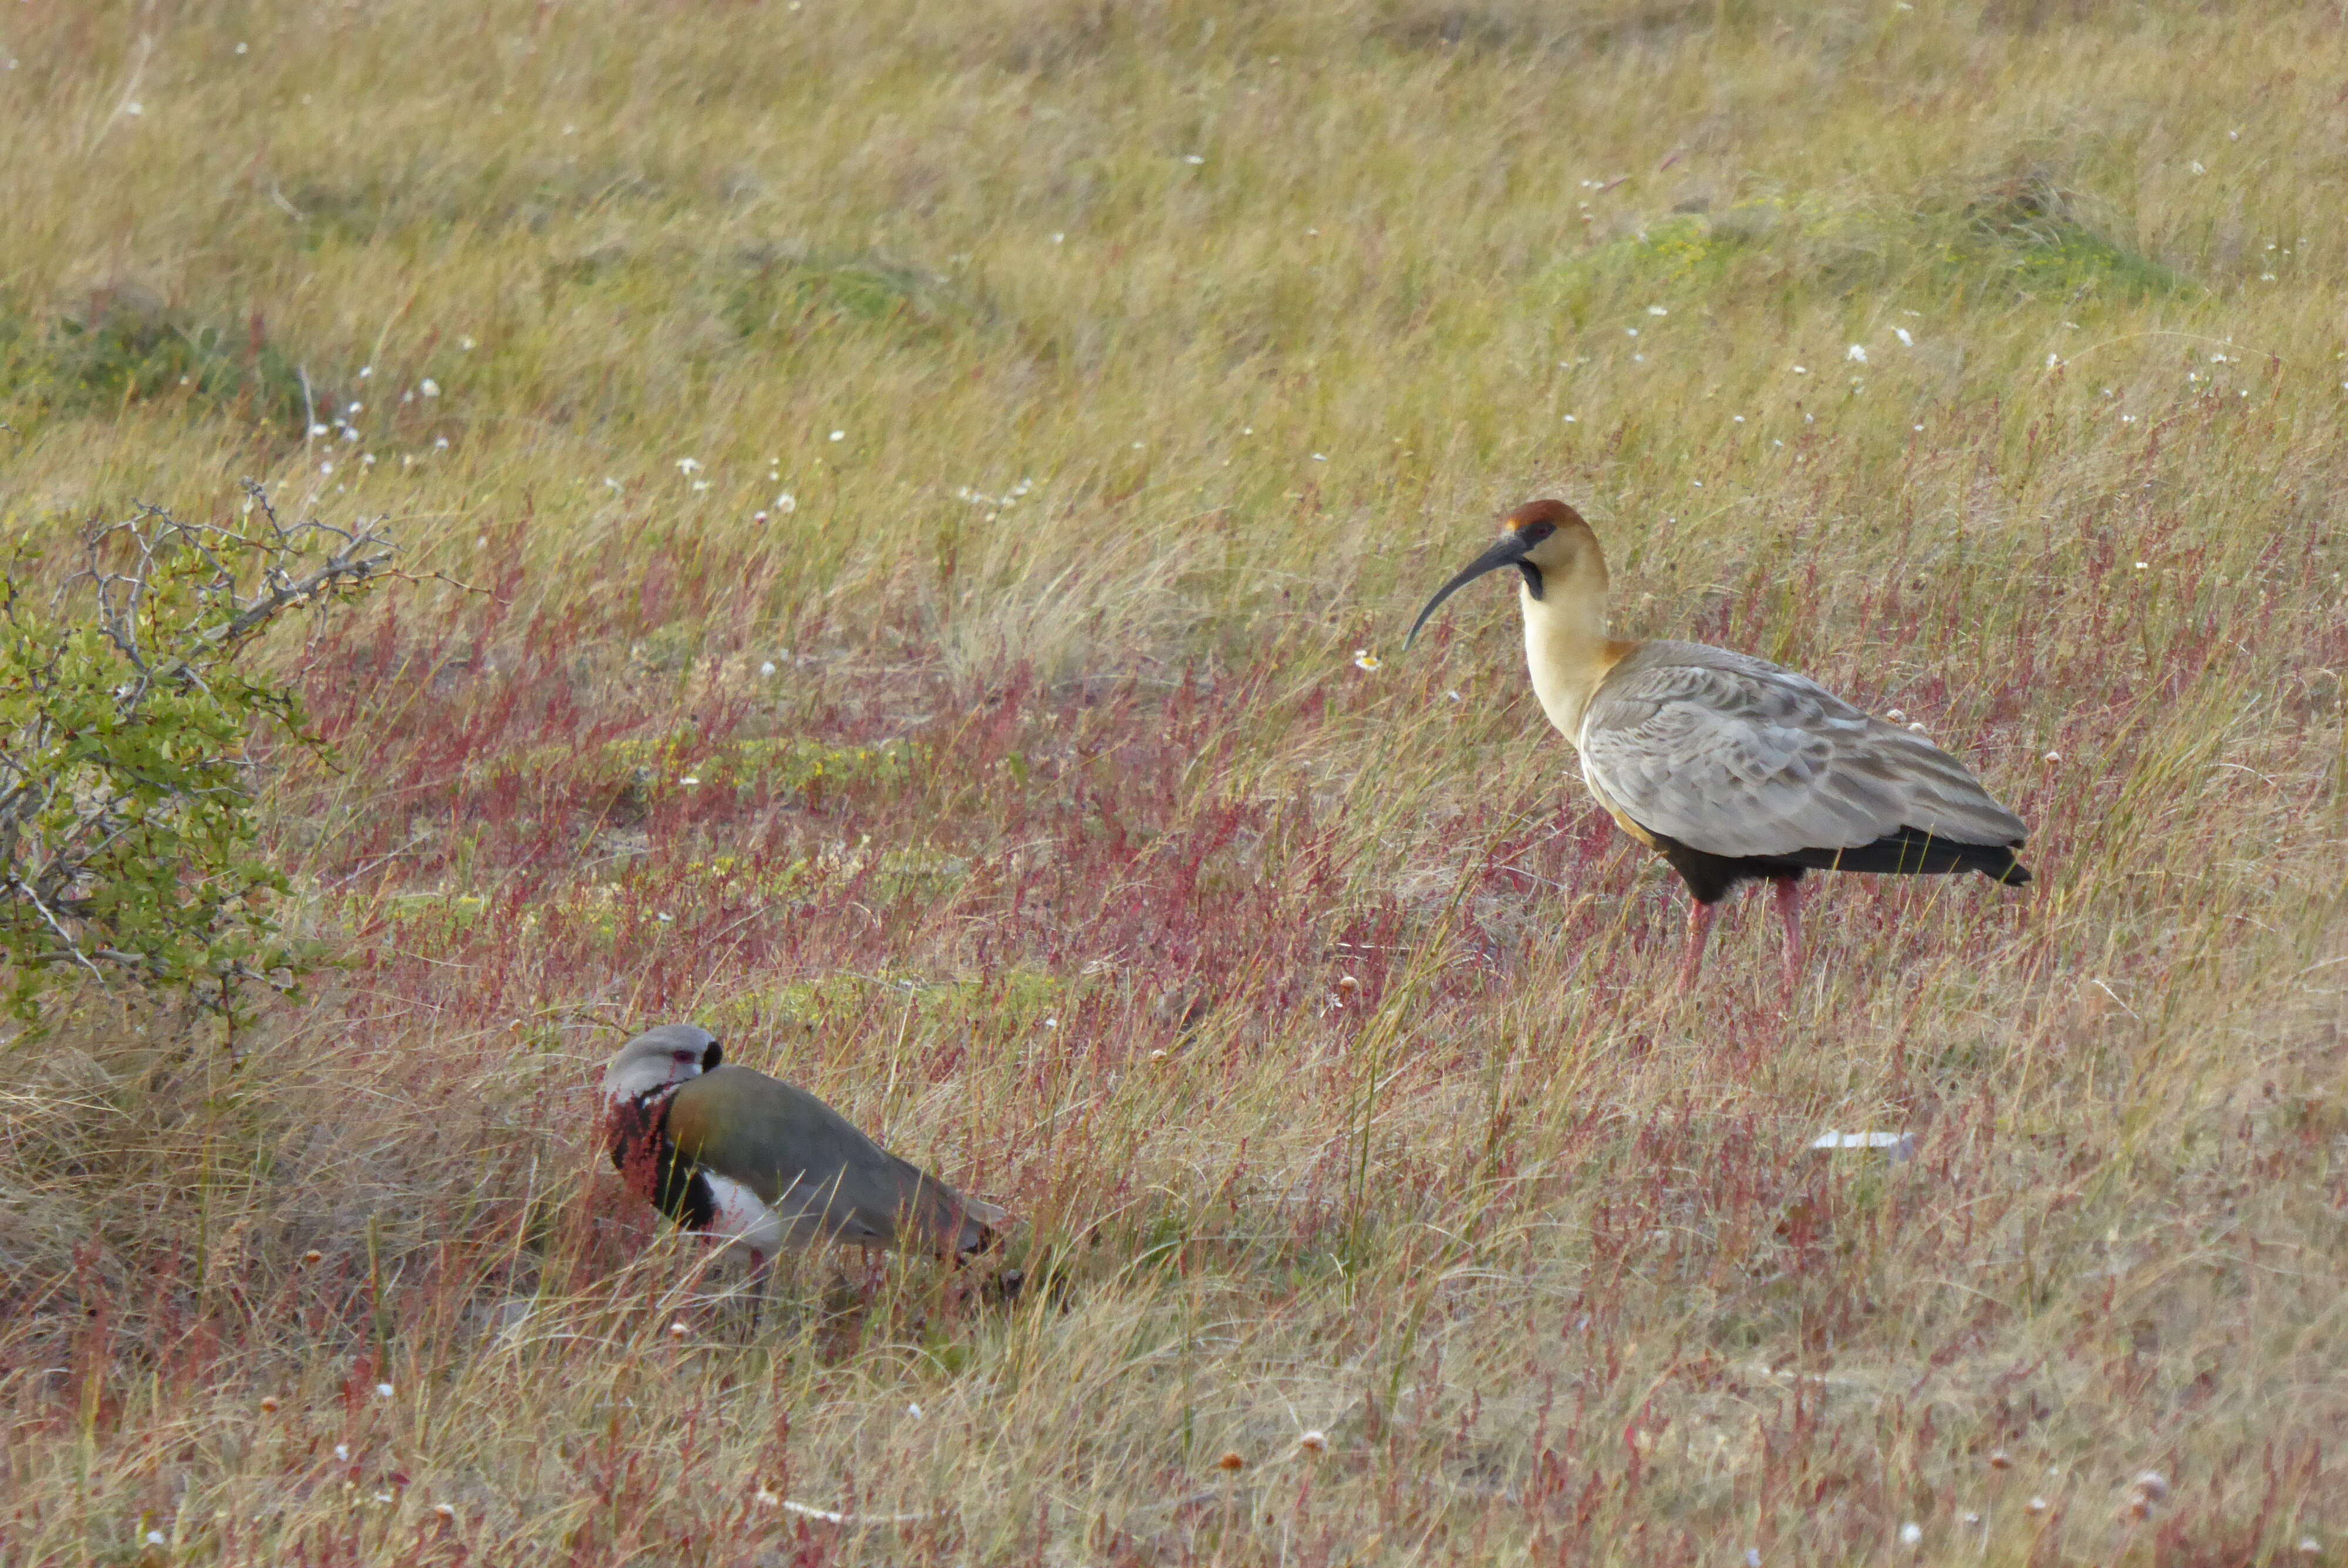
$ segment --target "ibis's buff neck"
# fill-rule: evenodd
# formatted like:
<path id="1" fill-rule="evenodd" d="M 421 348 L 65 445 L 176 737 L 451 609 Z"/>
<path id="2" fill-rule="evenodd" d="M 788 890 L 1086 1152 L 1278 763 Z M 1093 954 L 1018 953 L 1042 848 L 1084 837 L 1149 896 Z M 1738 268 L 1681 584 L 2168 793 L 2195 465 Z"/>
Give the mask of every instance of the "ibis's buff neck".
<path id="1" fill-rule="evenodd" d="M 1629 645 L 1609 641 L 1607 631 L 1604 581 L 1572 580 L 1552 573 L 1541 598 L 1534 598 L 1526 584 L 1519 587 L 1529 669 L 1536 694 L 1549 720 L 1566 738 L 1579 745 L 1582 723 L 1591 698 L 1606 673 L 1629 650 Z"/>

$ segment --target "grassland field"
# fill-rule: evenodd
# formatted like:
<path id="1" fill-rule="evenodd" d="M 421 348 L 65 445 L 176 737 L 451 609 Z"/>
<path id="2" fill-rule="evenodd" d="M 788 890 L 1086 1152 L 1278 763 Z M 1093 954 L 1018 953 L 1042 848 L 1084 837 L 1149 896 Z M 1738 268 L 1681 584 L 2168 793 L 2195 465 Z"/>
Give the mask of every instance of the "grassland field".
<path id="1" fill-rule="evenodd" d="M 2348 24 L 2338 5 L 2033 0 L 13 0 L 0 7 L 0 530 L 40 544 L 149 503 L 229 520 L 251 477 L 293 515 L 384 522 L 418 577 L 260 651 L 306 694 L 338 765 L 267 743 L 267 842 L 295 884 L 283 917 L 338 962 L 239 1034 L 93 989 L 45 1036 L 0 1038 L 0 1564 L 2228 1564 L 2348 1562 L 2348 750 L 2340 685 L 2348 662 Z M 1723 641 L 1922 724 L 2029 820 L 2035 885 L 1830 877 L 1790 1005 L 1759 897 L 1730 907 L 1698 992 L 1671 988 L 1684 895 L 1592 805 L 1528 692 L 1509 596 L 1480 584 L 1404 653 L 1408 617 L 1521 499 L 1572 499 L 1612 553 L 1618 632 Z M 973 1270 L 839 1253 L 785 1260 L 754 1325 L 738 1271 L 622 1194 L 592 1140 L 600 1063 L 637 1026 L 689 1017 L 1018 1220 L 1004 1256 Z M 1810 1151 L 1824 1130 L 1909 1133 L 1912 1159 Z"/>

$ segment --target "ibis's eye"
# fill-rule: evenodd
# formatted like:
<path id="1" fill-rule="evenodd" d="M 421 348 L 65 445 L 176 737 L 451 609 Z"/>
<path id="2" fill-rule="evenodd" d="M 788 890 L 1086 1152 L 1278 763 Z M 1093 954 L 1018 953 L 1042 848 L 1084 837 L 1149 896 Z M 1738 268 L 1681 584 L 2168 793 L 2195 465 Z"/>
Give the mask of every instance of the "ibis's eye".
<path id="1" fill-rule="evenodd" d="M 674 1054 L 674 1060 L 679 1063 L 690 1063 L 697 1061 L 697 1053 L 687 1051 L 678 1051 Z"/>

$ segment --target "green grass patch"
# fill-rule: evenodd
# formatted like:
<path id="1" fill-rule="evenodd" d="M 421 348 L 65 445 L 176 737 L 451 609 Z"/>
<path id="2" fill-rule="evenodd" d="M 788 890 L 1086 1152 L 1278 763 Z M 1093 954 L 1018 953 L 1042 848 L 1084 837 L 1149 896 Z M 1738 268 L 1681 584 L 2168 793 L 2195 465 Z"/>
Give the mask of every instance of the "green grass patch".
<path id="1" fill-rule="evenodd" d="M 1717 214 L 1677 212 L 1560 262 L 1541 274 L 1533 291 L 1538 302 L 1570 312 L 1577 321 L 1665 301 L 1691 304 L 1735 297 L 1832 297 L 1924 285 L 1935 293 L 1982 300 L 2127 302 L 2199 292 L 2192 279 L 2096 231 L 2054 198 L 2005 197 L 1952 210 L 1922 209 L 1891 213 L 1830 210 L 1816 203 L 1770 200 L 1739 205 Z"/>
<path id="2" fill-rule="evenodd" d="M 108 412 L 139 403 L 165 402 L 192 409 L 235 415 L 299 435 L 316 410 L 335 406 L 332 397 L 315 395 L 300 365 L 266 336 L 258 318 L 242 328 L 199 320 L 139 292 L 126 291 L 95 296 L 84 309 L 45 318 L 18 305 L 0 302 L 0 403 L 62 413 Z"/>

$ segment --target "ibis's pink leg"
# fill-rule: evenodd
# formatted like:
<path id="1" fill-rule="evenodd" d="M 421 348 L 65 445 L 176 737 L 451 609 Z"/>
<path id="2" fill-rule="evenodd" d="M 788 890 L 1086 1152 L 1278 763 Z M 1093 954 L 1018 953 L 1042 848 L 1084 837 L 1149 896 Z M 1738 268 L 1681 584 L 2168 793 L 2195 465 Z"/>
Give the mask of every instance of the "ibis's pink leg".
<path id="1" fill-rule="evenodd" d="M 1709 930 L 1716 914 L 1716 907 L 1711 903 L 1694 899 L 1692 904 L 1685 949 L 1679 977 L 1679 989 L 1684 995 L 1694 989 L 1699 971 Z"/>
<path id="2" fill-rule="evenodd" d="M 1774 878 L 1776 908 L 1783 926 L 1784 995 L 1790 1001 L 1797 987 L 1801 963 L 1801 914 L 1802 892 L 1800 881 L 1796 877 Z"/>

